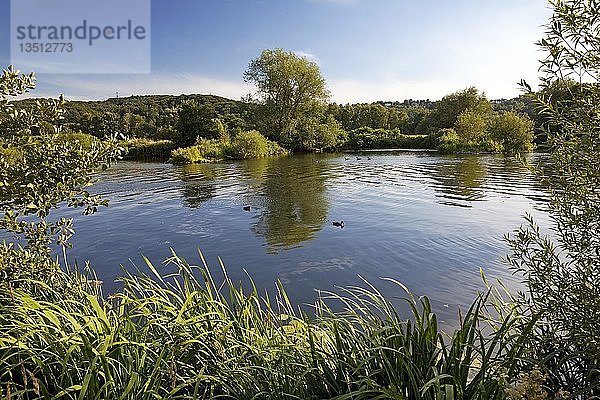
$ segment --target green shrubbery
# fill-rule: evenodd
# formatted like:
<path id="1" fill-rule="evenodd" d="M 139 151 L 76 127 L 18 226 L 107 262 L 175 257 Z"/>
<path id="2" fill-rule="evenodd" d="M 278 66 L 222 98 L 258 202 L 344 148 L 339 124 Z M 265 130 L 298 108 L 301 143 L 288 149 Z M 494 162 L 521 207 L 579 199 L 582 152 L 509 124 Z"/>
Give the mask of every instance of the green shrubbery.
<path id="1" fill-rule="evenodd" d="M 0 243 L 0 286 L 11 289 L 20 288 L 30 288 L 32 292 L 43 291 L 48 289 L 67 290 L 70 285 L 61 280 L 57 260 L 52 255 L 52 247 L 68 248 L 73 231 L 72 220 L 63 218 L 52 221 L 48 218 L 51 211 L 65 204 L 71 207 L 81 207 L 84 214 L 92 214 L 101 206 L 106 206 L 108 201 L 85 190 L 94 183 L 92 173 L 105 168 L 120 155 L 121 148 L 114 139 L 100 140 L 81 133 L 61 132 L 58 127 L 63 115 L 64 100 L 36 100 L 28 106 L 16 110 L 14 104 L 9 101 L 10 96 L 20 95 L 35 87 L 35 78 L 33 74 L 24 75 L 10 67 L 0 75 L 0 166 L 0 228 L 10 233 L 18 244 Z"/>
<path id="2" fill-rule="evenodd" d="M 533 150 L 533 123 L 528 117 L 519 115 L 511 112 L 495 113 L 486 116 L 477 114 L 471 110 L 467 111 L 459 115 L 453 128 L 444 128 L 428 136 L 430 145 L 443 153 L 500 153 L 511 154 L 524 153 Z"/>
<path id="3" fill-rule="evenodd" d="M 189 147 L 174 149 L 171 154 L 171 162 L 175 164 L 187 164 L 220 160 L 225 158 L 225 144 L 218 140 L 212 139 L 200 139 L 197 144 Z"/>
<path id="4" fill-rule="evenodd" d="M 80 132 L 65 132 L 63 133 L 59 133 L 56 137 L 57 142 L 62 143 L 76 143 L 80 145 L 83 149 L 88 150 L 92 149 L 96 145 L 100 142 L 100 139 L 88 134 Z"/>
<path id="5" fill-rule="evenodd" d="M 126 150 L 125 158 L 136 160 L 166 160 L 171 156 L 171 152 L 174 150 L 175 146 L 173 142 L 168 140 L 157 140 L 159 141 L 141 138 L 133 138 L 121 143 Z"/>
<path id="6" fill-rule="evenodd" d="M 533 150 L 534 128 L 533 121 L 526 117 L 521 116 L 513 112 L 496 113 L 492 118 L 489 124 L 489 134 L 491 139 L 501 145 L 504 152 L 512 154 L 529 152 Z"/>
<path id="7" fill-rule="evenodd" d="M 533 149 L 533 138 L 534 126 L 530 118 L 526 115 L 508 111 L 495 112 L 487 98 L 475 88 L 471 87 L 448 95 L 438 102 L 433 110 L 427 117 L 426 125 L 429 131 L 429 138 L 428 143 L 431 148 L 435 148 L 444 153 L 498 153 L 513 154 L 527 152 Z"/>
<path id="8" fill-rule="evenodd" d="M 427 136 L 423 135 L 404 135 L 398 130 L 373 129 L 368 127 L 364 127 L 348 132 L 347 139 L 342 146 L 347 149 L 391 149 L 395 148 L 418 149 L 428 149 L 431 145 Z"/>
<path id="9" fill-rule="evenodd" d="M 488 137 L 483 137 L 478 139 L 466 140 L 459 135 L 453 128 L 448 128 L 446 129 L 442 129 L 436 133 L 428 135 L 429 143 L 433 143 L 433 147 L 442 153 L 446 154 L 469 153 L 499 153 L 503 151 L 503 147 L 499 143 L 492 140 Z"/>
<path id="10" fill-rule="evenodd" d="M 239 132 L 226 148 L 226 152 L 229 157 L 237 159 L 257 158 L 275 155 L 282 154 L 283 150 L 278 144 L 265 138 L 257 131 L 246 131 L 244 132 Z"/>
<path id="11" fill-rule="evenodd" d="M 200 139 L 196 145 L 190 147 L 173 150 L 171 154 L 171 161 L 176 164 L 189 164 L 193 163 L 217 161 L 225 159 L 239 159 L 256 158 L 284 154 L 285 150 L 276 143 L 267 139 L 257 131 L 243 131 L 238 133 L 232 140 L 222 139 Z"/>

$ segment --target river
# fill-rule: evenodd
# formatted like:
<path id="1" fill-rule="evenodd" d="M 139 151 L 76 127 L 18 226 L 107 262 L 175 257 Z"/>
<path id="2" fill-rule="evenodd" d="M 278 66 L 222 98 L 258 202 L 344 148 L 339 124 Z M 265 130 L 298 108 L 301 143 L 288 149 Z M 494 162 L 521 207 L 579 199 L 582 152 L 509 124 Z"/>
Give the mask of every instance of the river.
<path id="1" fill-rule="evenodd" d="M 74 248 L 69 251 L 70 262 L 90 260 L 108 293 L 118 288 L 115 278 L 122 274 L 121 265 L 130 269 L 134 263 L 143 269 L 142 253 L 158 265 L 170 254 L 170 247 L 192 264 L 199 264 L 197 249 L 201 249 L 208 263 L 218 272 L 219 256 L 234 279 L 243 279 L 246 270 L 261 289 L 273 289 L 277 279 L 281 280 L 293 300 L 299 303 L 312 302 L 316 289 L 331 290 L 336 286 L 361 284 L 360 276 L 381 288 L 382 292 L 391 297 L 402 296 L 398 288 L 379 279 L 388 276 L 400 281 L 418 295 L 427 294 L 445 319 L 452 320 L 459 306 L 466 307 L 483 286 L 479 271 L 481 266 L 490 279 L 500 278 L 513 290 L 519 289 L 519 278 L 513 276 L 501 258 L 509 252 L 502 237 L 523 223 L 522 215 L 531 213 L 543 227 L 549 224 L 546 211 L 547 195 L 534 176 L 517 160 L 500 156 L 441 156 L 434 153 L 408 152 L 302 155 L 216 164 L 181 166 L 159 163 L 120 162 L 99 176 L 99 182 L 90 190 L 110 198 L 110 206 L 89 217 L 82 217 L 69 210 L 69 216 L 75 216 Z M 529 162 L 536 163 L 544 160 L 544 155 L 530 155 Z M 344 220 L 343 229 L 332 223 Z"/>

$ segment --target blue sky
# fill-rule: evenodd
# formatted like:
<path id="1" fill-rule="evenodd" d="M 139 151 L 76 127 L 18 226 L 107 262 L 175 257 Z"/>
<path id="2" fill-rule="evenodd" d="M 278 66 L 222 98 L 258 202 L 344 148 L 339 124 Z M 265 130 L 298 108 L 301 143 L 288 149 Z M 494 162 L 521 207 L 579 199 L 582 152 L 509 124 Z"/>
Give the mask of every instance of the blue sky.
<path id="1" fill-rule="evenodd" d="M 344 103 L 381 100 L 438 99 L 450 92 L 473 85 L 485 91 L 489 98 L 513 97 L 520 93 L 516 83 L 523 78 L 535 84 L 540 55 L 534 43 L 544 35 L 542 25 L 551 14 L 544 0 L 251 0 L 152 0 L 152 73 L 148 75 L 75 75 L 39 74 L 36 95 L 55 96 L 61 93 L 72 99 L 101 99 L 113 96 L 117 90 L 123 95 L 150 94 L 211 93 L 237 99 L 252 90 L 243 81 L 242 75 L 250 60 L 266 48 L 282 48 L 295 51 L 318 62 L 331 92 L 333 101 Z M 0 61 L 4 66 L 10 62 L 8 38 L 10 22 L 7 0 L 0 0 Z"/>

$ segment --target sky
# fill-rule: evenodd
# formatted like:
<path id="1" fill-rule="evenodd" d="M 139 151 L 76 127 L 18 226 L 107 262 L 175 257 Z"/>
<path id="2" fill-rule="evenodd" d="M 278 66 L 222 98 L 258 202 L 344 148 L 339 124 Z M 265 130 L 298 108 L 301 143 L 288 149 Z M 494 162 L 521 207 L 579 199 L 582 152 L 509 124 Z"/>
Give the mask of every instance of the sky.
<path id="1" fill-rule="evenodd" d="M 253 89 L 243 82 L 243 74 L 251 59 L 258 57 L 264 48 L 281 48 L 293 51 L 318 63 L 331 93 L 331 100 L 340 103 L 426 99 L 437 100 L 449 93 L 474 85 L 492 99 L 516 97 L 520 92 L 517 82 L 524 79 L 533 84 L 537 82 L 540 53 L 535 43 L 543 36 L 543 25 L 551 14 L 545 0 L 220 0 L 151 0 L 151 74 L 37 74 L 38 86 L 33 95 L 55 97 L 62 93 L 69 99 L 103 99 L 120 95 L 204 93 L 239 99 Z M 0 0 L 0 65 L 10 64 L 10 15 L 9 0 Z"/>

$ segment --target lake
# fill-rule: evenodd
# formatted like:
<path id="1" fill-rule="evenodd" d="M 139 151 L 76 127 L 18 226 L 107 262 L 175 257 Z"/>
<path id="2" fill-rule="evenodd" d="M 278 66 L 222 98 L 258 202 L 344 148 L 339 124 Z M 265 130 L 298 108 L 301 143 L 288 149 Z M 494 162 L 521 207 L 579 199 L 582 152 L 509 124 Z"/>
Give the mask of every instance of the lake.
<path id="1" fill-rule="evenodd" d="M 69 253 L 70 261 L 89 259 L 109 292 L 117 287 L 114 280 L 122 274 L 120 265 L 130 268 L 131 262 L 143 267 L 142 253 L 158 265 L 170 254 L 170 247 L 192 264 L 199 264 L 197 249 L 201 249 L 209 264 L 217 271 L 220 256 L 233 279 L 243 279 L 245 269 L 262 289 L 273 289 L 277 279 L 281 280 L 294 301 L 304 303 L 315 299 L 315 289 L 331 290 L 336 286 L 361 284 L 359 275 L 374 284 L 391 297 L 403 295 L 398 288 L 379 279 L 388 276 L 402 282 L 418 295 L 427 294 L 446 320 L 454 320 L 458 306 L 467 306 L 483 286 L 479 271 L 481 266 L 489 278 L 500 278 L 516 291 L 519 284 L 501 258 L 509 252 L 502 236 L 523 224 L 522 215 L 531 213 L 543 227 L 549 225 L 546 210 L 547 196 L 535 177 L 517 160 L 500 156 L 441 156 L 434 153 L 408 152 L 350 154 L 314 154 L 223 163 L 181 166 L 159 163 L 120 162 L 99 177 L 101 181 L 90 190 L 110 198 L 110 206 L 89 217 L 80 217 L 73 211 L 67 212 L 76 219 L 74 247 Z M 543 162 L 544 155 L 529 156 L 531 163 Z M 334 226 L 332 222 L 344 220 L 344 228 Z"/>

